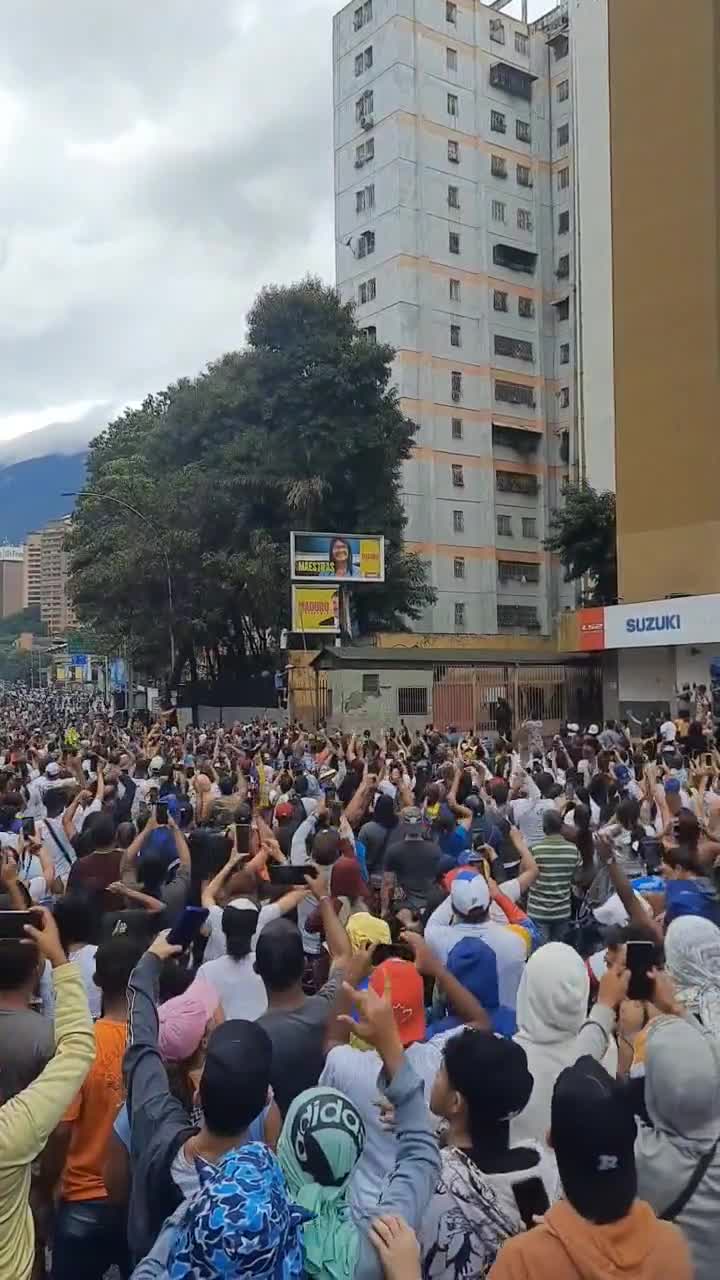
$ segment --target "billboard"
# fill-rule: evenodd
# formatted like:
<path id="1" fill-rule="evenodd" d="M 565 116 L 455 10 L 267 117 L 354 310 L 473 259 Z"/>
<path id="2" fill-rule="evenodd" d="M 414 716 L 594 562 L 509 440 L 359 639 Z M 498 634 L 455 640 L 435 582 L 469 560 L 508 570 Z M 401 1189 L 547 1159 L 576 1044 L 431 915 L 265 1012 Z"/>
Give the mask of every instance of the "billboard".
<path id="1" fill-rule="evenodd" d="M 319 632 L 336 636 L 340 631 L 340 594 L 337 588 L 330 586 L 292 586 L 292 632 Z"/>
<path id="2" fill-rule="evenodd" d="M 585 652 L 602 651 L 605 647 L 605 632 L 604 625 L 605 611 L 604 607 L 593 607 L 580 610 L 578 615 L 579 623 L 579 644 L 580 650 Z"/>
<path id="3" fill-rule="evenodd" d="M 290 534 L 291 548 L 291 578 L 297 581 L 326 581 L 344 583 L 383 582 L 385 575 L 384 552 L 384 537 L 377 535 L 364 535 L 333 533 L 312 533 L 296 532 Z"/>

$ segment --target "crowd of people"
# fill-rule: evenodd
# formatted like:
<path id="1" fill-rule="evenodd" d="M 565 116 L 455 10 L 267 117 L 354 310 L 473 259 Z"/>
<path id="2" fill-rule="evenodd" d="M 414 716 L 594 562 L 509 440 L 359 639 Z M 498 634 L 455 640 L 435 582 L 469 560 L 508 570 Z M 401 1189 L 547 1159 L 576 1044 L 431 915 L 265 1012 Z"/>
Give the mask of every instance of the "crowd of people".
<path id="1" fill-rule="evenodd" d="M 120 726 L 99 699 L 14 688 L 0 700 L 0 1280 L 136 1278 L 316 1277 L 322 1280 L 577 1280 L 714 1278 L 720 1235 L 715 1196 L 720 1187 L 720 906 L 714 872 L 720 856 L 720 759 L 707 726 L 690 721 L 691 701 L 644 742 L 622 724 L 566 725 L 553 737 L 538 720 L 491 739 L 432 726 L 350 734 L 268 721 L 179 729 L 172 716 Z"/>

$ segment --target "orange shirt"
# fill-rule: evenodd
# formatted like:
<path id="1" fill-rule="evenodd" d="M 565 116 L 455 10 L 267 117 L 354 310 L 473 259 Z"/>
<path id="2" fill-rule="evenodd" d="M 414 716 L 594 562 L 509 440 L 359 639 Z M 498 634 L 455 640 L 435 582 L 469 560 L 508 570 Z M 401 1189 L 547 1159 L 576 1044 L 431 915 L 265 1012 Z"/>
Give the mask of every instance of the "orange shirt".
<path id="1" fill-rule="evenodd" d="M 102 1175 L 107 1143 L 119 1108 L 123 1100 L 122 1063 L 126 1045 L 126 1024 L 101 1018 L 94 1026 L 95 1040 L 95 1059 L 78 1095 L 64 1116 L 64 1122 L 73 1124 L 70 1143 L 61 1183 L 61 1198 L 70 1201 L 95 1200 L 107 1198 L 107 1194 Z"/>

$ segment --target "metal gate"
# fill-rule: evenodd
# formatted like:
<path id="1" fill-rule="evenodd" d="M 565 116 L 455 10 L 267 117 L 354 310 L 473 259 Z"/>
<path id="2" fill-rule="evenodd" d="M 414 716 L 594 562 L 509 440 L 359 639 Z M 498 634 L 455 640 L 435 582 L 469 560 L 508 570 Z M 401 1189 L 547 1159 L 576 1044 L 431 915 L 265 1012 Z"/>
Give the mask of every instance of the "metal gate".
<path id="1" fill-rule="evenodd" d="M 585 723 L 602 716 L 602 680 L 599 665 L 588 664 L 492 665 L 472 667 L 441 664 L 434 668 L 433 695 L 433 722 L 440 729 L 453 725 L 463 731 L 493 732 L 498 729 L 498 701 L 503 698 L 511 708 L 513 729 L 517 729 L 526 719 L 543 720 L 546 733 L 556 733 L 563 719 Z"/>
<path id="2" fill-rule="evenodd" d="M 291 717 L 300 721 L 303 725 L 316 727 L 332 717 L 332 691 L 328 686 L 327 672 L 315 670 L 312 666 L 292 666 L 289 672 L 289 710 Z"/>

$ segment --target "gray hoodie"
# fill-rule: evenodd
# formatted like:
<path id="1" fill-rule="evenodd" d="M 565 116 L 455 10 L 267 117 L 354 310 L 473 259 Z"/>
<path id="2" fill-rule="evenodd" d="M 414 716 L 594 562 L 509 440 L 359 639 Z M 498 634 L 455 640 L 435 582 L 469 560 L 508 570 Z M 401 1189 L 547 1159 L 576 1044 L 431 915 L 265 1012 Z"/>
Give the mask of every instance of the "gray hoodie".
<path id="1" fill-rule="evenodd" d="M 720 1045 L 691 1019 L 671 1017 L 659 1019 L 650 1026 L 646 1052 L 645 1101 L 652 1128 L 643 1125 L 635 1142 L 639 1197 L 647 1201 L 660 1217 L 688 1185 L 700 1159 L 720 1138 Z M 696 1280 L 717 1280 L 720 1249 L 720 1145 L 693 1196 L 675 1220 L 685 1234 L 692 1253 Z"/>

